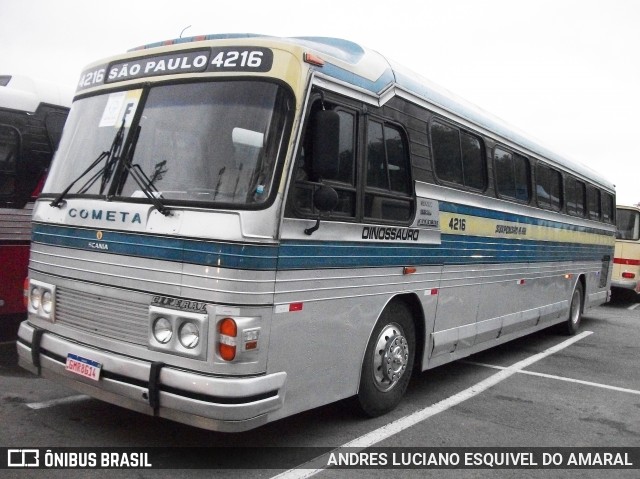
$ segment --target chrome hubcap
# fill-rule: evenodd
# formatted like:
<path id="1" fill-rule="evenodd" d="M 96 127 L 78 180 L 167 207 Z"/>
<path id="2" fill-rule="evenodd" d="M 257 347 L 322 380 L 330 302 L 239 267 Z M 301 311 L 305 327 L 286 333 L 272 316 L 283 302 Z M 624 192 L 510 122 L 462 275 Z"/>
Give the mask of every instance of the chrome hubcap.
<path id="1" fill-rule="evenodd" d="M 404 332 L 399 325 L 393 323 L 386 326 L 381 332 L 377 339 L 375 352 L 373 358 L 373 365 L 374 385 L 381 391 L 385 392 L 393 388 L 404 374 L 408 363 L 410 353 L 408 343 L 404 336 Z"/>

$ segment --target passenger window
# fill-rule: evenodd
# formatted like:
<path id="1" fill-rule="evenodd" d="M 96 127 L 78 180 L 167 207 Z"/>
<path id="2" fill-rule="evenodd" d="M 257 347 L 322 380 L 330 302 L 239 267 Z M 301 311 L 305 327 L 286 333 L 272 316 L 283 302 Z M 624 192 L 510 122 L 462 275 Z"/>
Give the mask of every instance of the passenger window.
<path id="1" fill-rule="evenodd" d="M 614 203 L 612 195 L 606 193 L 602 193 L 602 220 L 607 223 L 614 223 Z"/>
<path id="2" fill-rule="evenodd" d="M 587 203 L 588 215 L 589 219 L 594 220 L 599 220 L 601 215 L 600 191 L 598 189 L 589 186 L 587 189 Z"/>
<path id="3" fill-rule="evenodd" d="M 481 139 L 455 127 L 434 121 L 431 126 L 434 161 L 436 175 L 441 181 L 455 183 L 476 190 L 484 190 L 486 186 L 486 168 Z"/>
<path id="4" fill-rule="evenodd" d="M 539 206 L 545 208 L 557 211 L 561 210 L 562 200 L 562 181 L 560 172 L 556 170 L 539 163 L 536 169 L 536 194 Z"/>
<path id="5" fill-rule="evenodd" d="M 369 120 L 367 127 L 366 171 L 365 202 L 364 217 L 401 222 L 410 220 L 413 210 L 412 186 L 410 170 L 410 160 L 404 136 L 401 130 L 391 125 L 382 123 L 374 120 Z"/>
<path id="6" fill-rule="evenodd" d="M 585 194 L 586 188 L 584 183 L 574 178 L 571 177 L 567 179 L 565 188 L 567 212 L 570 215 L 582 217 L 585 215 Z"/>
<path id="7" fill-rule="evenodd" d="M 528 202 L 530 198 L 529 175 L 529 164 L 528 159 L 523 156 L 512 153 L 497 146 L 494 151 L 494 160 L 497 190 L 499 196 L 514 199 L 519 201 Z"/>

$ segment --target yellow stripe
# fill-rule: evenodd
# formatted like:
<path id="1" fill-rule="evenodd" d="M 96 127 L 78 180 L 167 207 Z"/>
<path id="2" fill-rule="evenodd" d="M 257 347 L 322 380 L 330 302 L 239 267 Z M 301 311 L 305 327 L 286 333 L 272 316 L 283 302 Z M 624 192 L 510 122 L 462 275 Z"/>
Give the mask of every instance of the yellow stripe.
<path id="1" fill-rule="evenodd" d="M 441 233 L 476 236 L 511 239 L 568 243 L 613 246 L 615 240 L 613 236 L 595 233 L 575 231 L 553 227 L 528 224 L 454 213 L 440 212 Z"/>

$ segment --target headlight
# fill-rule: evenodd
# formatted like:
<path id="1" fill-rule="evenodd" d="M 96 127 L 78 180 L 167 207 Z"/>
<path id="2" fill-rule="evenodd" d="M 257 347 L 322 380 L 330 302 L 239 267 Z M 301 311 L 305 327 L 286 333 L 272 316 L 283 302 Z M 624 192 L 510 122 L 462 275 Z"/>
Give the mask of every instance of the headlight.
<path id="1" fill-rule="evenodd" d="M 173 354 L 203 361 L 207 359 L 207 341 L 209 317 L 203 306 L 198 312 L 178 310 L 158 306 L 152 303 L 149 307 L 148 340 L 149 349 L 164 353 Z"/>
<path id="2" fill-rule="evenodd" d="M 52 294 L 49 290 L 45 290 L 41 298 L 41 305 L 42 309 L 45 313 L 50 314 L 52 310 L 53 300 Z"/>
<path id="3" fill-rule="evenodd" d="M 54 285 L 31 279 L 25 289 L 25 297 L 30 315 L 34 315 L 50 322 L 55 322 L 55 304 L 56 286 Z"/>
<path id="4" fill-rule="evenodd" d="M 40 307 L 42 298 L 42 292 L 40 288 L 36 287 L 32 287 L 30 295 L 30 300 L 32 308 L 37 311 Z"/>
<path id="5" fill-rule="evenodd" d="M 153 334 L 155 338 L 159 343 L 164 344 L 168 343 L 171 340 L 173 333 L 171 324 L 169 320 L 163 317 L 158 317 L 153 325 Z"/>
<path id="6" fill-rule="evenodd" d="M 198 328 L 194 323 L 190 322 L 186 322 L 180 327 L 179 334 L 179 338 L 180 342 L 185 348 L 189 349 L 193 349 L 198 345 L 199 341 L 199 332 Z"/>

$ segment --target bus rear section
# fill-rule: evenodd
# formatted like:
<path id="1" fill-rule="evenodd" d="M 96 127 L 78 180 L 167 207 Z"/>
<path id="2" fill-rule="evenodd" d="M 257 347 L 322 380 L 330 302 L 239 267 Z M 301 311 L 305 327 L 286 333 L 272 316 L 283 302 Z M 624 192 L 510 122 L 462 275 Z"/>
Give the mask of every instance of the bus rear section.
<path id="1" fill-rule="evenodd" d="M 0 285 L 0 339 L 15 339 L 19 323 L 27 316 L 23 298 L 23 286 L 27 273 L 33 202 L 42 188 L 48 167 L 58 144 L 70 102 L 56 85 L 19 75 L 0 75 L 0 267 L 2 271 Z"/>
<path id="2" fill-rule="evenodd" d="M 633 297 L 637 298 L 640 293 L 640 207 L 636 206 L 618 206 L 616 210 L 617 216 L 617 227 L 613 268 L 611 285 L 616 291 L 632 295 L 636 293 Z"/>

